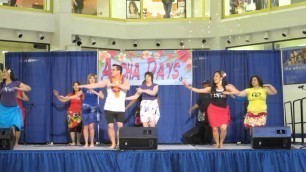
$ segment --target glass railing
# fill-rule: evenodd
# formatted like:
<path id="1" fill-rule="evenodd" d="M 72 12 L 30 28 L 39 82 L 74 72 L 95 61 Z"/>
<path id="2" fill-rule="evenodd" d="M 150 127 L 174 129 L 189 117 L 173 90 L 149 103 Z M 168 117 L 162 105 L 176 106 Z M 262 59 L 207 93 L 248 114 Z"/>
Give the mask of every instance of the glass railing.
<path id="1" fill-rule="evenodd" d="M 120 19 L 129 19 L 133 20 L 137 19 L 141 20 L 152 19 L 162 19 L 166 18 L 171 19 L 196 18 L 206 18 L 210 17 L 210 0 L 85 0 L 72 0 L 72 12 L 78 14 L 89 15 L 107 18 Z"/>
<path id="2" fill-rule="evenodd" d="M 33 10 L 40 11 L 52 12 L 52 0 L 0 0 L 0 7 L 5 8 L 11 8 L 25 10 Z"/>
<path id="3" fill-rule="evenodd" d="M 232 17 L 257 13 L 273 10 L 276 10 L 285 8 L 289 8 L 299 6 L 305 6 L 306 4 L 306 0 L 223 0 L 223 18 Z"/>

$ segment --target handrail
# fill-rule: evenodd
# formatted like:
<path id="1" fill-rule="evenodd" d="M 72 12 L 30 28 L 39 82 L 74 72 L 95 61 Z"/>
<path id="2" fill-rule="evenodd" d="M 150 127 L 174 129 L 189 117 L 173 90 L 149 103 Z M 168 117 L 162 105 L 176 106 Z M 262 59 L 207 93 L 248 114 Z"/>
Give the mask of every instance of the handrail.
<path id="1" fill-rule="evenodd" d="M 303 113 L 303 101 L 306 100 L 306 97 L 305 97 L 301 99 L 300 108 L 301 106 L 301 123 L 302 137 L 302 144 L 304 144 L 304 128 Z"/>
<path id="2" fill-rule="evenodd" d="M 286 104 L 289 104 L 290 108 L 290 112 L 291 120 L 292 131 L 293 143 L 295 143 L 295 120 L 293 116 L 292 102 L 290 101 L 288 101 L 284 103 L 284 108 L 285 122 L 286 127 L 288 123 L 287 124 L 286 112 L 285 108 L 286 110 Z"/>
<path id="3" fill-rule="evenodd" d="M 305 99 L 306 101 L 306 97 L 303 98 L 294 100 L 293 103 L 293 112 L 294 126 L 299 123 L 301 124 L 301 137 L 302 141 L 301 142 L 303 146 L 304 143 L 304 124 L 305 122 L 306 123 L 305 121 L 304 123 L 303 113 L 303 103 Z M 300 117 L 301 122 L 295 122 L 295 106 L 297 102 L 300 102 Z M 294 132 L 293 130 L 294 136 L 294 142 L 295 140 L 295 126 L 294 128 Z"/>

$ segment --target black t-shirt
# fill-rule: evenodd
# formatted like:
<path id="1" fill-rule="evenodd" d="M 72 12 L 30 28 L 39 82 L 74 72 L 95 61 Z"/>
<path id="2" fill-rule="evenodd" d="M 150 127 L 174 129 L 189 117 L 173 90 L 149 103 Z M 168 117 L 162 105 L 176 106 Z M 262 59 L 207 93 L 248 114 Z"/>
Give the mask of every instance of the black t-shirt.
<path id="1" fill-rule="evenodd" d="M 211 98 L 211 94 L 209 93 L 203 93 L 199 94 L 199 96 L 197 102 L 198 107 L 199 105 L 199 110 L 202 112 L 206 112 L 208 107 L 210 103 Z"/>

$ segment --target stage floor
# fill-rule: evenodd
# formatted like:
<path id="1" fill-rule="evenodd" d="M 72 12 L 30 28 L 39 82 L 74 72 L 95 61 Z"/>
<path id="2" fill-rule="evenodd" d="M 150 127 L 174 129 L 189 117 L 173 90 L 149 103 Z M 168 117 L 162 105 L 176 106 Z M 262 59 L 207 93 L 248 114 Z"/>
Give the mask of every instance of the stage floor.
<path id="1" fill-rule="evenodd" d="M 216 148 L 212 145 L 200 145 L 180 144 L 159 144 L 157 150 L 163 151 L 166 150 L 250 150 L 252 149 L 250 144 L 225 144 L 223 148 Z M 116 148 L 118 149 L 111 149 L 107 147 L 110 145 L 102 144 L 98 144 L 94 147 L 92 148 L 90 147 L 84 148 L 83 145 L 79 146 L 73 146 L 66 144 L 40 145 L 28 144 L 26 145 L 19 145 L 14 147 L 14 150 L 111 150 L 116 151 L 120 149 Z M 292 149 L 299 149 L 304 148 L 300 145 L 292 145 Z"/>

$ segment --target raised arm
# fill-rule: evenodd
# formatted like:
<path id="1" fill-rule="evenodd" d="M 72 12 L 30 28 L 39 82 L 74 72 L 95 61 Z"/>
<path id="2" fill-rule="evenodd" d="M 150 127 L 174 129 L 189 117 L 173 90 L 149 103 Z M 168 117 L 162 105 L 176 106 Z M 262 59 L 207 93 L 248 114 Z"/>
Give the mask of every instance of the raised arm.
<path id="1" fill-rule="evenodd" d="M 97 95 L 100 99 L 104 99 L 104 95 L 102 91 L 97 92 L 93 89 L 89 89 L 90 91 L 91 92 Z"/>
<path id="2" fill-rule="evenodd" d="M 211 91 L 211 87 L 207 87 L 202 89 L 194 88 L 188 84 L 186 80 L 181 81 L 183 82 L 184 86 L 194 92 L 201 93 L 210 93 Z"/>
<path id="3" fill-rule="evenodd" d="M 134 95 L 124 98 L 127 100 L 133 100 L 138 98 L 142 93 L 142 89 L 138 88 L 136 93 Z"/>
<path id="4" fill-rule="evenodd" d="M 26 91 L 31 91 L 31 87 L 23 83 L 20 83 L 19 88 L 19 90 L 25 91 L 28 92 Z"/>
<path id="5" fill-rule="evenodd" d="M 80 91 L 73 95 L 64 97 L 64 98 L 69 100 L 78 98 L 79 97 L 83 94 L 83 92 L 81 89 Z M 62 95 L 62 97 L 63 97 L 63 96 Z"/>
<path id="6" fill-rule="evenodd" d="M 158 92 L 158 85 L 154 86 L 153 90 L 142 90 L 142 92 L 148 94 L 152 96 L 155 96 Z"/>
<path id="7" fill-rule="evenodd" d="M 232 95 L 236 95 L 240 94 L 240 92 L 237 88 L 236 90 L 236 87 L 231 84 L 229 84 L 225 86 L 226 90 L 227 91 L 222 92 L 225 94 Z"/>
<path id="8" fill-rule="evenodd" d="M 130 84 L 128 80 L 126 79 L 124 79 L 124 83 L 122 84 L 117 84 L 111 83 L 110 85 L 114 87 L 118 87 L 122 90 L 127 91 L 130 89 Z"/>
<path id="9" fill-rule="evenodd" d="M 263 86 L 268 89 L 265 90 L 267 90 L 267 94 L 270 95 L 276 95 L 277 94 L 277 90 L 274 88 L 276 87 L 274 87 L 270 84 L 264 84 Z"/>
<path id="10" fill-rule="evenodd" d="M 88 89 L 101 88 L 105 87 L 109 81 L 108 82 L 108 78 L 107 80 L 103 80 L 97 83 L 83 85 L 79 85 L 78 88 L 87 88 Z"/>
<path id="11" fill-rule="evenodd" d="M 57 90 L 53 90 L 53 92 L 56 97 L 59 101 L 64 103 L 70 101 L 70 99 L 66 98 L 63 96 L 59 95 L 58 91 Z"/>

